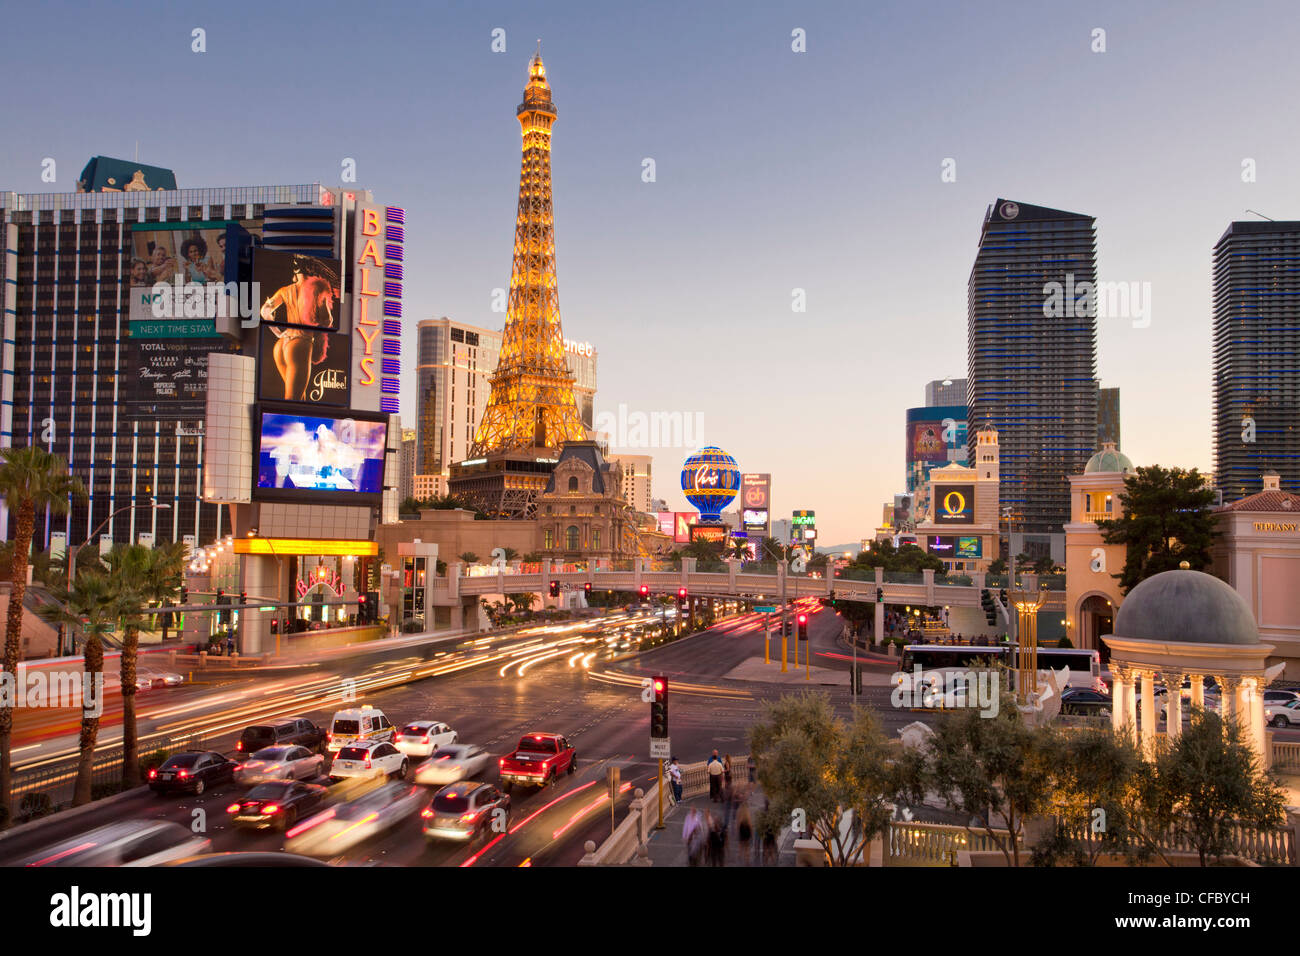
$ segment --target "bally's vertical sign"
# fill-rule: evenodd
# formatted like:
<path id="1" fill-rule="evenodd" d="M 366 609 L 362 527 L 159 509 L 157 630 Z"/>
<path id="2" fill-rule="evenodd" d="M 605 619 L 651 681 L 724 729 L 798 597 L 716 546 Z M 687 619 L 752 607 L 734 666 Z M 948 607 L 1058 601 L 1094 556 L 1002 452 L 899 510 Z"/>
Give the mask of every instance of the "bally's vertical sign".
<path id="1" fill-rule="evenodd" d="M 351 393 L 353 409 L 399 414 L 400 410 L 402 288 L 404 280 L 404 209 L 392 206 L 382 207 L 358 202 L 353 221 L 353 282 L 352 295 L 353 375 Z"/>

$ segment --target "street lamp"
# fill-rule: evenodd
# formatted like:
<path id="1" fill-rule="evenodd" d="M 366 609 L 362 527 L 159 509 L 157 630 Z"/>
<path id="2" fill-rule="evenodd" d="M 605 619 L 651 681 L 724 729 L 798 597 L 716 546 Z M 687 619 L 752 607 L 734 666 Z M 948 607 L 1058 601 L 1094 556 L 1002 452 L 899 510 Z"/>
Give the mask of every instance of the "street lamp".
<path id="1" fill-rule="evenodd" d="M 79 551 L 85 545 L 69 545 L 67 549 L 67 591 L 72 590 L 76 557 Z M 123 512 L 131 510 L 136 507 L 133 503 L 117 509 L 104 519 L 87 537 L 87 543 L 95 538 L 112 519 Z M 160 503 L 154 498 L 153 510 L 170 510 L 172 505 L 165 503 Z M 62 627 L 60 627 L 59 642 L 59 653 L 62 657 L 63 645 Z"/>

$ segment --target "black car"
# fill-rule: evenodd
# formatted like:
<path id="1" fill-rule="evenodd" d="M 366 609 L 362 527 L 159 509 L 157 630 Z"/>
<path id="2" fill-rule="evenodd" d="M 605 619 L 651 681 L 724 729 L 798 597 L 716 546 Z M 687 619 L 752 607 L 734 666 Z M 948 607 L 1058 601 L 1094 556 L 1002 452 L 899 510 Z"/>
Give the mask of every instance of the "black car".
<path id="1" fill-rule="evenodd" d="M 260 829 L 289 829 L 300 817 L 321 804 L 328 791 L 325 787 L 294 781 L 276 781 L 259 784 L 226 809 L 236 826 Z"/>
<path id="2" fill-rule="evenodd" d="M 326 738 L 326 732 L 307 718 L 293 717 L 279 720 L 273 723 L 249 726 L 242 733 L 240 739 L 236 745 L 236 751 L 240 754 L 251 754 L 268 746 L 296 744 L 318 752 L 322 751 Z"/>
<path id="3" fill-rule="evenodd" d="M 1110 713 L 1112 708 L 1112 698 L 1100 692 L 1084 688 L 1068 688 L 1061 693 L 1061 714 L 1087 716 L 1101 715 Z"/>
<path id="4" fill-rule="evenodd" d="M 149 771 L 148 784 L 155 793 L 164 793 L 180 790 L 188 790 L 200 795 L 208 787 L 232 781 L 237 764 L 219 753 L 190 751 L 169 756 L 159 767 Z"/>

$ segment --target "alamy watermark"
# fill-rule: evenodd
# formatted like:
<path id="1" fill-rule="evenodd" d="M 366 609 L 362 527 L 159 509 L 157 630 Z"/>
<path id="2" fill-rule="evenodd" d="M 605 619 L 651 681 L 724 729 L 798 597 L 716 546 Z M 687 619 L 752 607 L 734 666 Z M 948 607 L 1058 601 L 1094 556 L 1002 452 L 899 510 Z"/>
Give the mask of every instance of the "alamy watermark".
<path id="1" fill-rule="evenodd" d="M 1080 318 L 1131 319 L 1133 328 L 1148 328 L 1151 323 L 1151 282 L 1094 282 L 1090 280 L 1076 281 L 1073 273 L 1066 273 L 1065 282 L 1051 281 L 1044 284 L 1043 316 L 1050 318 Z"/>
<path id="2" fill-rule="evenodd" d="M 86 716 L 101 717 L 103 712 L 104 676 L 102 672 L 93 674 L 83 671 L 40 670 L 30 671 L 21 662 L 15 672 L 0 672 L 0 706 L 11 708 L 80 708 Z"/>
<path id="3" fill-rule="evenodd" d="M 995 718 L 999 711 L 1002 684 L 999 672 L 992 669 L 925 671 L 919 664 L 914 666 L 912 675 L 899 671 L 891 675 L 892 690 L 890 700 L 894 708 L 936 708 L 951 709 L 965 707 L 978 708 L 982 717 Z"/>
<path id="4" fill-rule="evenodd" d="M 621 449 L 646 448 L 696 448 L 704 444 L 704 417 L 702 412 L 670 411 L 648 411 L 630 410 L 626 403 L 620 403 L 615 411 L 601 411 L 594 416 L 594 430 L 607 436 L 611 447 Z"/>
<path id="5" fill-rule="evenodd" d="M 164 319 L 194 318 L 199 319 L 226 318 L 239 318 L 243 328 L 254 328 L 259 322 L 260 282 L 239 282 L 213 283 L 184 282 L 184 275 L 177 273 L 172 284 L 161 282 L 140 293 L 149 297 L 153 318 Z"/>

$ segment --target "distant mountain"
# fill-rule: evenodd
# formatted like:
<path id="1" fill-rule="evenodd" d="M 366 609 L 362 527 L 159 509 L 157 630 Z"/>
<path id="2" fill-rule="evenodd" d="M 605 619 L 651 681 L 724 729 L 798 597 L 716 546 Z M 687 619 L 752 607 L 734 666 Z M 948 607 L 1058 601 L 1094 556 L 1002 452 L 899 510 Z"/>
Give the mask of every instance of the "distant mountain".
<path id="1" fill-rule="evenodd" d="M 857 541 L 840 545 L 818 546 L 815 551 L 820 554 L 837 555 L 842 556 L 845 552 L 849 552 L 852 557 L 856 557 L 861 550 L 861 543 Z"/>

